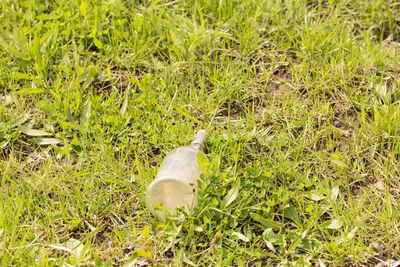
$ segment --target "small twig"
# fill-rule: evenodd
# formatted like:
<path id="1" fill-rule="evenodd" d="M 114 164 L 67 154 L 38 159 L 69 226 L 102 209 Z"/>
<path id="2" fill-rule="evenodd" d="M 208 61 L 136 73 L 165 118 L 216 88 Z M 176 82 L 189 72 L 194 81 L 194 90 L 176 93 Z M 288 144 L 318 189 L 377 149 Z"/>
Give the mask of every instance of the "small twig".
<path id="1" fill-rule="evenodd" d="M 208 252 L 217 246 L 222 237 L 222 235 L 220 231 L 218 231 L 214 237 L 209 247 L 206 249 L 193 255 L 193 257 L 195 257 L 199 256 Z M 160 253 L 161 259 L 154 259 L 155 262 L 166 261 L 171 261 L 174 259 L 172 258 L 164 258 Z"/>
<path id="2" fill-rule="evenodd" d="M 208 252 L 209 251 L 213 249 L 216 245 L 217 244 L 213 243 L 209 246 L 211 247 L 209 247 L 205 250 L 195 254 L 192 256 L 196 257 Z"/>
<path id="3" fill-rule="evenodd" d="M 165 258 L 161 256 L 163 258 L 159 259 L 152 259 L 156 262 L 167 261 L 171 261 L 174 259 L 172 258 Z"/>

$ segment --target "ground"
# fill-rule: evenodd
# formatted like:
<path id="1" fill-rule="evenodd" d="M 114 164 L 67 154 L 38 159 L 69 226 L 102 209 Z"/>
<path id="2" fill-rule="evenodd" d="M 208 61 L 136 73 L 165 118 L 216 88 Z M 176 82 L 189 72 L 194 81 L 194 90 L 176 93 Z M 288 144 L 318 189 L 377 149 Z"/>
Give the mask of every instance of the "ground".
<path id="1" fill-rule="evenodd" d="M 0 1 L 0 256 L 2 266 L 162 266 L 171 265 L 228 266 L 308 265 L 321 266 L 370 266 L 400 258 L 399 206 L 400 104 L 399 82 L 400 72 L 400 4 L 395 1 L 333 0 L 267 0 L 217 1 L 211 0 L 153 1 L 93 0 L 51 1 Z M 199 183 L 198 205 L 191 214 L 170 216 L 165 223 L 153 217 L 146 208 L 144 192 L 153 179 L 164 156 L 176 147 L 189 144 L 197 131 L 204 127 L 208 133 L 206 151 L 209 162 L 203 161 L 204 172 Z"/>

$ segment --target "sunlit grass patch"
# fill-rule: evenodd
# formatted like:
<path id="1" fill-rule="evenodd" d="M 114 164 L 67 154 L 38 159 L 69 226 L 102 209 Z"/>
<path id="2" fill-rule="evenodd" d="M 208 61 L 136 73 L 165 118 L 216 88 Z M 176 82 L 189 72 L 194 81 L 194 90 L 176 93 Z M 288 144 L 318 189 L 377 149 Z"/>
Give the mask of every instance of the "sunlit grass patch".
<path id="1" fill-rule="evenodd" d="M 399 5 L 394 1 L 118 1 L 76 1 L 67 2 L 3 1 L 0 6 L 0 256 L 1 265 L 68 265 L 125 266 L 168 265 L 308 265 L 330 266 L 345 265 L 373 265 L 386 260 L 399 258 L 398 202 L 399 172 L 399 59 Z M 154 177 L 164 156 L 174 148 L 190 143 L 194 133 L 204 127 L 209 134 L 206 149 L 210 164 L 199 184 L 199 205 L 183 220 L 178 214 L 163 222 L 151 216 L 145 205 L 145 190 Z"/>

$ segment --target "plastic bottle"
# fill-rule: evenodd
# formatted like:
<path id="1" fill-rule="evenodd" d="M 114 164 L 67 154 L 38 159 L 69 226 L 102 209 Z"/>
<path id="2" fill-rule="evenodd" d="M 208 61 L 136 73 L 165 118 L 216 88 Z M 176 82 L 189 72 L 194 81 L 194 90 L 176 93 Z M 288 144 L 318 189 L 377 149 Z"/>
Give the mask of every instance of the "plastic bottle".
<path id="1" fill-rule="evenodd" d="M 188 213 L 197 203 L 197 181 L 200 177 L 201 171 L 198 164 L 198 153 L 203 153 L 206 135 L 205 130 L 200 130 L 193 141 L 190 146 L 179 147 L 166 155 L 155 178 L 148 188 L 146 198 L 147 205 L 152 214 L 157 216 L 164 221 L 165 217 L 165 210 L 161 209 L 155 209 L 155 206 L 161 205 L 172 215 L 177 207 L 183 207 Z"/>

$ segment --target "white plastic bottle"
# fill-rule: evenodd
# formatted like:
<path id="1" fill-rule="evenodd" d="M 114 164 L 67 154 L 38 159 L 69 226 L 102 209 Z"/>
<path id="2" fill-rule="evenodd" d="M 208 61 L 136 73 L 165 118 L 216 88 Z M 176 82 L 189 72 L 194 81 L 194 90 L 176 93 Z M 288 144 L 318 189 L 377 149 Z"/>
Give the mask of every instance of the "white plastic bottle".
<path id="1" fill-rule="evenodd" d="M 152 214 L 157 216 L 161 219 L 165 220 L 165 210 L 161 209 L 155 209 L 154 206 L 161 205 L 172 215 L 177 207 L 183 207 L 188 213 L 197 203 L 197 181 L 200 177 L 201 171 L 198 162 L 198 153 L 203 153 L 206 135 L 205 130 L 200 130 L 193 141 L 190 146 L 180 147 L 169 153 L 167 155 L 163 161 L 155 178 L 148 188 L 146 198 L 147 205 Z"/>

